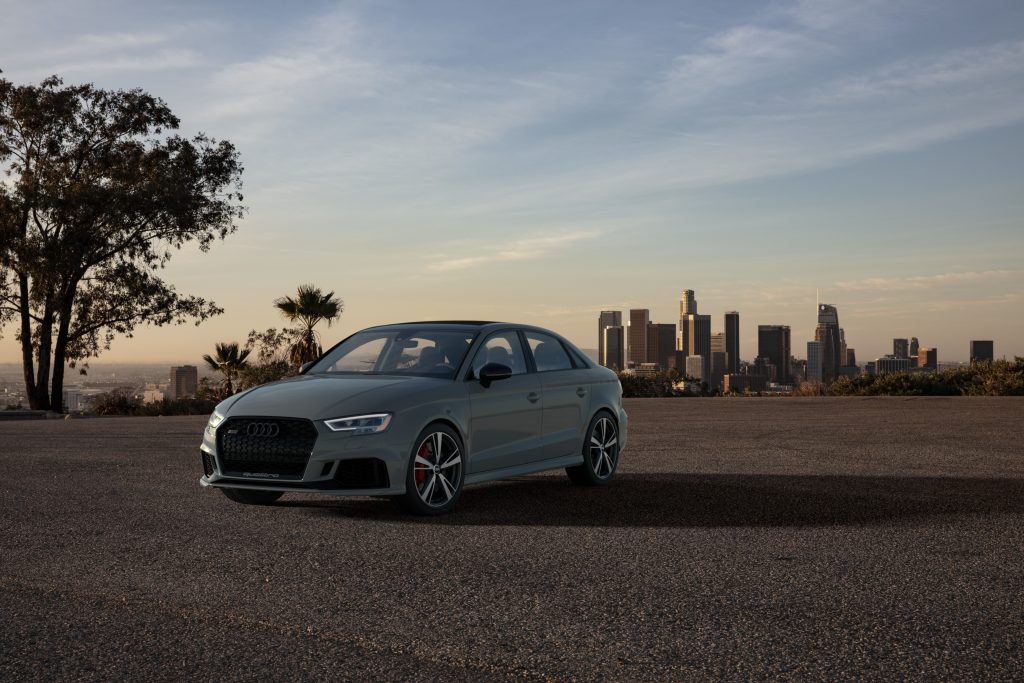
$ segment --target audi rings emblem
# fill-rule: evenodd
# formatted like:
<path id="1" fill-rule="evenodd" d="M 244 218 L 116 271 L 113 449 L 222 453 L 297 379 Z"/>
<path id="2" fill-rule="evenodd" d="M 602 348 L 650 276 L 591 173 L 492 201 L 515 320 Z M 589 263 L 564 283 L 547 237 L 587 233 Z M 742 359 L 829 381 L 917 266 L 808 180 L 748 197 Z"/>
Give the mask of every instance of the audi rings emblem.
<path id="1" fill-rule="evenodd" d="M 246 434 L 251 437 L 264 437 L 268 438 L 275 437 L 279 434 L 280 429 L 278 424 L 272 423 L 249 423 L 246 428 Z"/>

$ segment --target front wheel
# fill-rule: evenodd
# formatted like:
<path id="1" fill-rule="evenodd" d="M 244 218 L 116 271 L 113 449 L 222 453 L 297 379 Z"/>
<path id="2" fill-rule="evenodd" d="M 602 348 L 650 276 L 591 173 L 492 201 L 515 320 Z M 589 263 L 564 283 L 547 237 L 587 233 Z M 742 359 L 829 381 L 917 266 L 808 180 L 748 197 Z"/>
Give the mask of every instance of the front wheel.
<path id="1" fill-rule="evenodd" d="M 397 498 L 397 502 L 405 511 L 419 515 L 430 516 L 448 513 L 453 509 L 462 492 L 465 461 L 460 436 L 451 428 L 443 424 L 434 424 L 427 427 L 418 437 L 410 455 L 405 494 Z"/>
<path id="2" fill-rule="evenodd" d="M 618 434 L 616 422 L 607 413 L 600 413 L 591 420 L 583 447 L 584 462 L 580 465 L 565 468 L 570 480 L 575 484 L 592 486 L 605 484 L 609 482 L 617 469 L 619 451 Z"/>
<path id="3" fill-rule="evenodd" d="M 252 505 L 268 505 L 274 503 L 284 494 L 281 492 L 246 489 L 222 488 L 221 490 L 227 498 L 238 503 Z"/>

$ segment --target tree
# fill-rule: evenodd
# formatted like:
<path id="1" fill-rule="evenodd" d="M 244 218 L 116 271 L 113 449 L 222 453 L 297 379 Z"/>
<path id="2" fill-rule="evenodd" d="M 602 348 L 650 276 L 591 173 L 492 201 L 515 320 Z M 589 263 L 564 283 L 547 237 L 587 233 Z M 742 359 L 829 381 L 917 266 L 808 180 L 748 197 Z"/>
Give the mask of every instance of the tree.
<path id="1" fill-rule="evenodd" d="M 163 101 L 140 90 L 106 91 L 87 85 L 65 86 L 58 77 L 50 77 L 37 86 L 17 86 L 0 78 L 0 269 L 0 323 L 16 318 L 27 394 L 32 408 L 61 410 L 65 363 L 74 366 L 107 350 L 117 335 L 131 336 L 138 324 L 162 325 L 201 322 L 223 310 L 200 297 L 182 295 L 157 275 L 176 250 L 193 243 L 203 252 L 235 230 L 235 220 L 244 214 L 240 191 L 241 166 L 234 145 L 199 134 L 190 139 L 166 132 L 178 129 L 179 121 Z"/>
<path id="2" fill-rule="evenodd" d="M 333 291 L 324 294 L 320 289 L 307 284 L 298 286 L 297 297 L 284 296 L 275 300 L 274 304 L 291 323 L 300 325 L 297 338 L 289 350 L 289 360 L 296 368 L 307 362 L 315 360 L 323 353 L 319 341 L 319 334 L 313 329 L 320 321 L 326 321 L 329 327 L 343 312 L 343 301 L 334 297 Z"/>
<path id="3" fill-rule="evenodd" d="M 240 349 L 237 342 L 217 343 L 215 347 L 215 355 L 204 354 L 203 359 L 211 368 L 221 373 L 224 378 L 222 384 L 224 397 L 229 396 L 234 393 L 233 380 L 248 366 L 247 359 L 250 353 L 250 348 Z"/>

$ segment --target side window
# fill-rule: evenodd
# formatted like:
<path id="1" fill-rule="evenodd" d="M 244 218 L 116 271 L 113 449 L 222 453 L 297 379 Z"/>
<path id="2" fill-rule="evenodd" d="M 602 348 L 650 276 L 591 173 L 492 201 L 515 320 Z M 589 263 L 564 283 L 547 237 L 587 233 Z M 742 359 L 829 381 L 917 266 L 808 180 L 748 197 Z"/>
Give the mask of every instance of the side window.
<path id="1" fill-rule="evenodd" d="M 526 370 L 525 358 L 522 347 L 516 332 L 511 330 L 494 334 L 487 339 L 478 351 L 472 363 L 473 377 L 478 377 L 480 368 L 489 362 L 499 363 L 511 367 L 513 375 L 524 374 Z"/>
<path id="2" fill-rule="evenodd" d="M 555 371 L 559 370 L 572 369 L 573 365 L 563 346 L 557 339 L 546 334 L 530 331 L 525 331 L 525 335 L 536 365 L 538 372 Z"/>
<path id="3" fill-rule="evenodd" d="M 385 336 L 368 339 L 351 350 L 326 369 L 329 372 L 370 372 L 374 371 L 379 358 L 386 345 L 387 340 Z"/>

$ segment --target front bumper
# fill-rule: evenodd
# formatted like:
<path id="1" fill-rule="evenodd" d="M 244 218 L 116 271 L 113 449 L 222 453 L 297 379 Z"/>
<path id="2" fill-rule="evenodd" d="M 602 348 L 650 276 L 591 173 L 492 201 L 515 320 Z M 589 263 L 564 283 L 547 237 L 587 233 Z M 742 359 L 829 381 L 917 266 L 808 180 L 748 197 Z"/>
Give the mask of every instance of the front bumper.
<path id="1" fill-rule="evenodd" d="M 202 486 L 221 488 L 236 488 L 288 492 L 316 492 L 339 496 L 385 496 L 404 494 L 408 462 L 408 444 L 397 440 L 390 430 L 380 434 L 361 435 L 333 432 L 319 422 L 314 422 L 317 432 L 317 438 L 301 475 L 293 476 L 264 473 L 252 474 L 226 470 L 224 461 L 218 456 L 216 430 L 206 429 L 200 451 L 207 457 L 204 466 L 205 474 L 199 479 Z"/>

